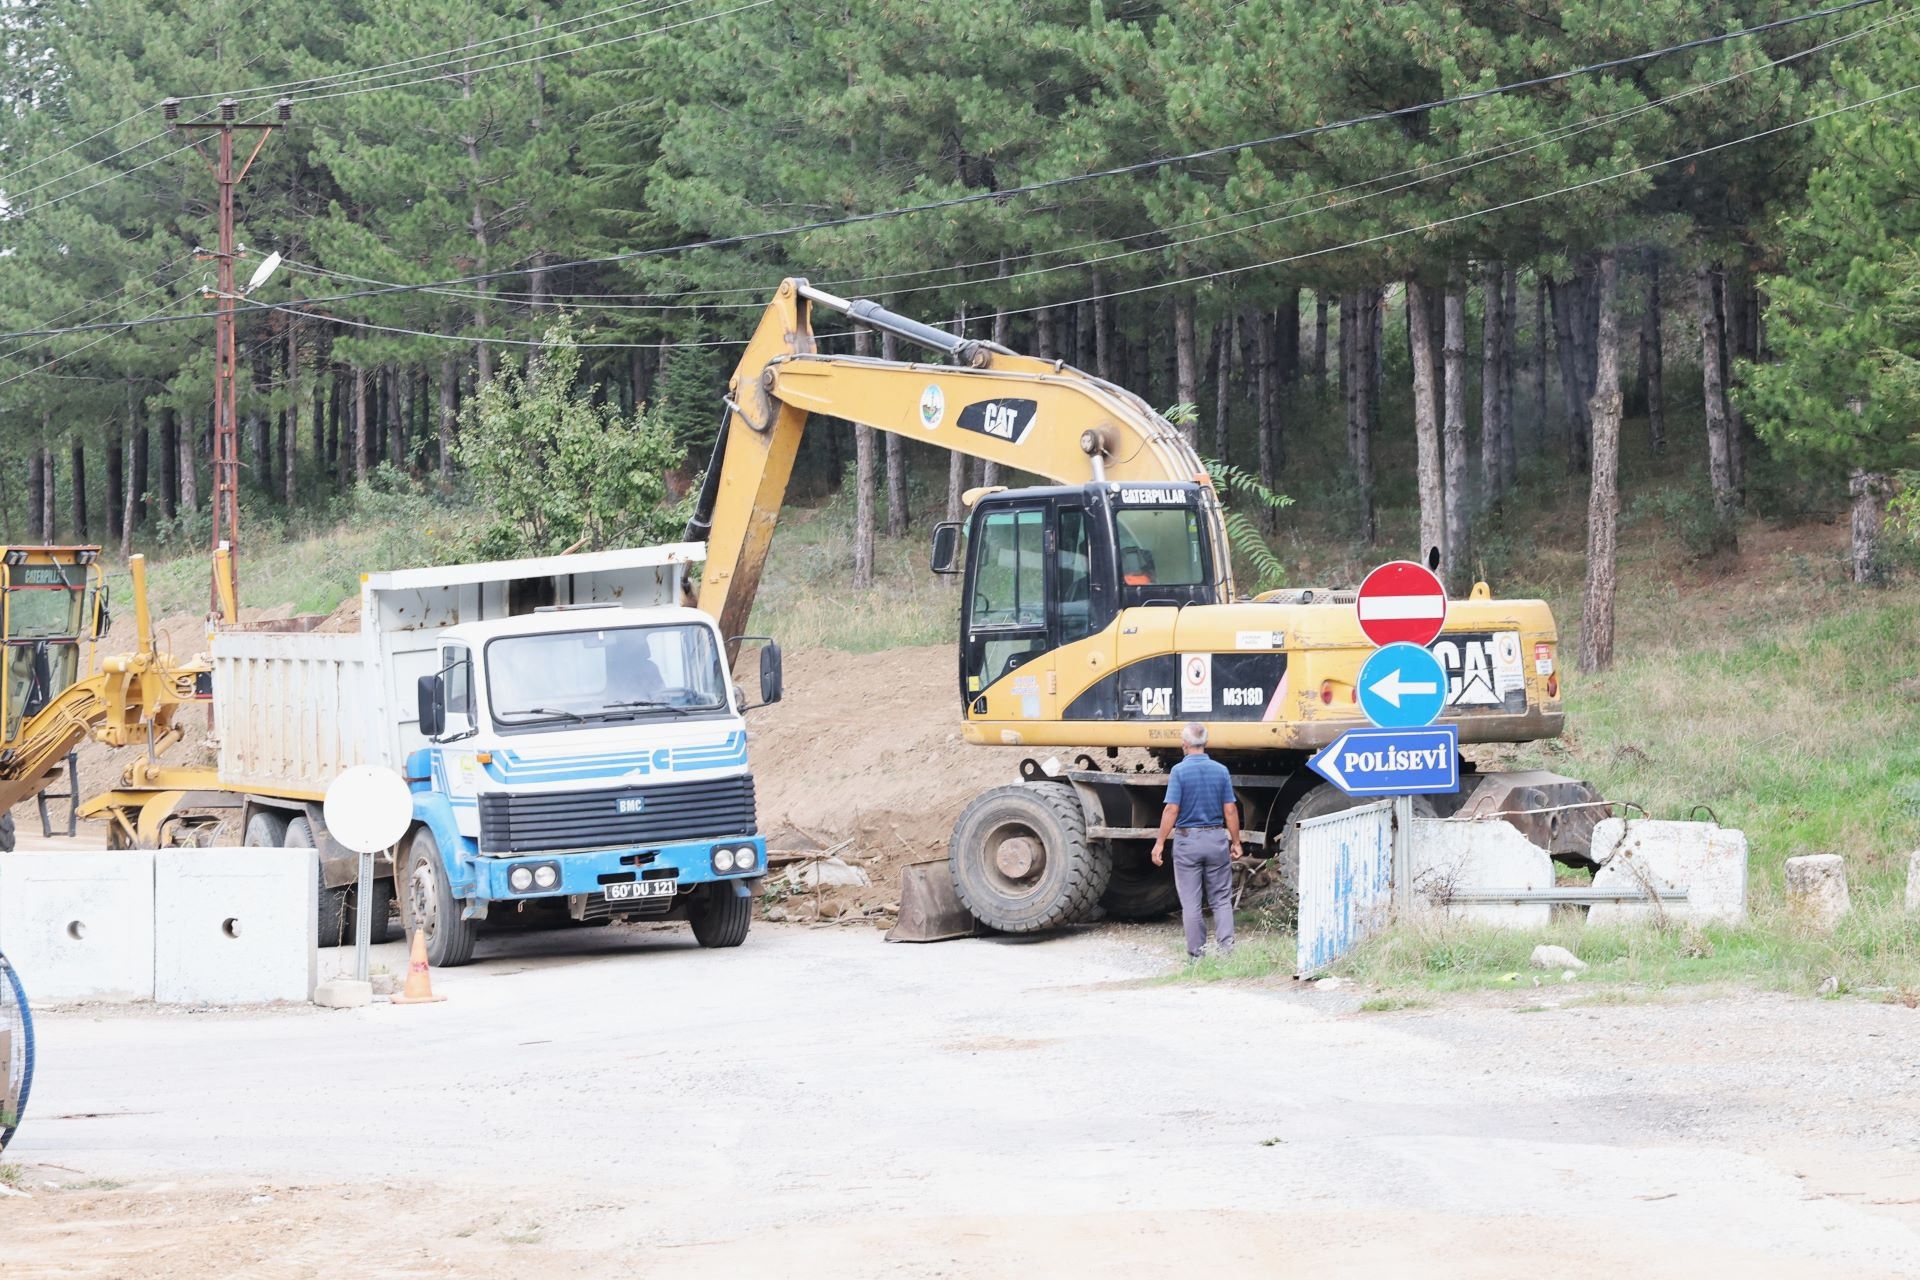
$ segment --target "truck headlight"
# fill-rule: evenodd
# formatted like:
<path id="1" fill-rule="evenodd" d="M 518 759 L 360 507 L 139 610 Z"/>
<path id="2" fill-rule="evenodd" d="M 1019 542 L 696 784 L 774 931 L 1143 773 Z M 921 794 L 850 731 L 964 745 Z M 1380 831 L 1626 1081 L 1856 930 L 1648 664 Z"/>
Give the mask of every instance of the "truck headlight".
<path id="1" fill-rule="evenodd" d="M 552 889 L 558 884 L 559 880 L 558 868 L 551 864 L 543 864 L 535 869 L 533 876 L 534 883 L 541 889 Z"/>
<path id="2" fill-rule="evenodd" d="M 748 870 L 753 868 L 757 861 L 757 851 L 750 846 L 740 848 L 736 852 L 736 868 L 740 870 Z"/>
<path id="3" fill-rule="evenodd" d="M 528 866 L 516 866 L 509 872 L 509 887 L 516 892 L 526 892 L 531 888 L 534 882 L 534 874 Z"/>
<path id="4" fill-rule="evenodd" d="M 719 848 L 714 850 L 712 857 L 714 867 L 717 872 L 726 873 L 733 870 L 735 863 L 734 851 L 730 848 Z"/>

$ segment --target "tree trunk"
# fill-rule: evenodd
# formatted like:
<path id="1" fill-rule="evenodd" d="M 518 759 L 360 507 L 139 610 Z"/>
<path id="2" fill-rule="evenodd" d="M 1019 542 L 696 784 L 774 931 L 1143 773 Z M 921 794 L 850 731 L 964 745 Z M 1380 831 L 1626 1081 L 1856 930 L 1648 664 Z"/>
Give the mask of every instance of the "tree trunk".
<path id="1" fill-rule="evenodd" d="M 127 492 L 127 517 L 123 524 L 122 546 L 124 555 L 131 553 L 133 534 L 147 523 L 149 516 L 150 438 L 150 423 L 143 403 L 136 416 L 130 447 L 130 481 Z"/>
<path id="2" fill-rule="evenodd" d="M 1257 310 L 1248 312 L 1247 319 L 1255 331 L 1257 461 L 1260 483 L 1270 491 L 1276 489 L 1278 466 L 1278 428 L 1274 416 L 1277 364 L 1273 329 Z M 1270 534 L 1277 528 L 1277 513 L 1262 503 L 1260 518 L 1261 528 Z"/>
<path id="3" fill-rule="evenodd" d="M 1502 344 L 1499 360 L 1500 388 L 1499 411 L 1502 428 L 1501 492 L 1510 492 L 1517 483 L 1518 463 L 1517 428 L 1515 413 L 1516 337 L 1518 314 L 1518 272 L 1508 267 L 1503 273 L 1501 302 L 1502 312 Z"/>
<path id="4" fill-rule="evenodd" d="M 413 387 L 411 377 L 397 368 L 389 369 L 389 408 L 390 412 L 388 461 L 394 468 L 409 470 L 410 437 L 409 430 L 413 412 L 412 397 Z"/>
<path id="5" fill-rule="evenodd" d="M 1215 323 L 1212 340 L 1212 357 L 1215 373 L 1215 406 L 1213 428 L 1213 455 L 1215 460 L 1224 464 L 1230 460 L 1228 431 L 1231 375 L 1232 371 L 1233 321 L 1230 314 Z"/>
<path id="6" fill-rule="evenodd" d="M 1183 429 L 1190 446 L 1198 449 L 1198 423 L 1197 419 L 1199 368 L 1196 340 L 1193 294 L 1184 291 L 1177 294 L 1174 301 L 1176 376 L 1176 403 L 1192 407 L 1196 412 L 1190 415 Z"/>
<path id="7" fill-rule="evenodd" d="M 43 473 L 45 450 L 35 448 L 28 461 L 27 528 L 27 541 L 51 542 L 51 538 L 46 534 L 45 501 L 46 486 Z"/>
<path id="8" fill-rule="evenodd" d="M 106 541 L 113 544 L 121 540 L 127 521 L 126 466 L 126 451 L 129 432 L 117 420 L 109 430 L 105 448 L 106 471 L 104 496 Z M 129 387 L 128 420 L 132 419 L 134 395 Z"/>
<path id="9" fill-rule="evenodd" d="M 365 370 L 357 368 L 353 370 L 353 403 L 351 407 L 350 438 L 342 441 L 340 464 L 342 490 L 346 488 L 349 477 L 358 482 L 364 482 L 368 474 L 366 448 L 370 433 L 370 396 L 369 379 Z"/>
<path id="10" fill-rule="evenodd" d="M 855 425 L 856 488 L 854 554 L 854 587 L 871 588 L 874 574 L 876 490 L 874 428 L 862 425 Z M 854 354 L 860 357 L 870 357 L 872 350 L 872 331 L 862 327 L 854 331 Z M 996 327 L 1005 321 L 1005 316 L 996 317 Z"/>
<path id="11" fill-rule="evenodd" d="M 1364 544 L 1373 545 L 1377 536 L 1373 483 L 1371 383 L 1374 365 L 1372 342 L 1374 334 L 1373 305 L 1377 305 L 1378 293 L 1374 289 L 1347 294 L 1342 300 L 1342 329 L 1348 364 L 1348 446 L 1358 503 L 1357 536 Z"/>
<path id="12" fill-rule="evenodd" d="M 1700 313 L 1704 406 L 1714 513 L 1720 537 L 1727 548 L 1737 547 L 1735 520 L 1737 503 L 1727 408 L 1722 379 L 1723 342 L 1717 301 L 1719 270 L 1715 265 L 1701 267 L 1698 278 Z"/>
<path id="13" fill-rule="evenodd" d="M 1649 430 L 1649 445 L 1656 456 L 1665 450 L 1662 330 L 1663 316 L 1661 293 L 1661 263 L 1658 251 L 1649 249 L 1647 253 L 1648 295 L 1639 335 L 1639 366 Z"/>
<path id="14" fill-rule="evenodd" d="M 169 405 L 161 408 L 160 427 L 160 467 L 159 501 L 162 517 L 170 522 L 175 517 L 178 505 L 179 483 L 179 452 L 177 418 L 175 409 Z"/>
<path id="15" fill-rule="evenodd" d="M 1587 556 L 1579 667 L 1589 672 L 1609 669 L 1613 664 L 1616 543 L 1619 508 L 1618 480 L 1622 405 L 1620 382 L 1617 307 L 1617 260 L 1612 252 L 1600 259 L 1598 275 L 1596 365 L 1596 384 L 1590 407 L 1593 436 L 1592 478 L 1589 490 Z"/>
<path id="16" fill-rule="evenodd" d="M 1504 270 L 1499 263 L 1484 263 L 1482 268 L 1483 318 L 1481 376 L 1481 420 L 1480 457 L 1483 497 L 1490 503 L 1498 500 L 1503 491 L 1503 457 L 1505 427 L 1501 413 L 1501 390 L 1503 383 L 1499 359 L 1504 348 Z"/>
<path id="17" fill-rule="evenodd" d="M 1315 378 L 1324 382 L 1327 375 L 1329 309 L 1328 300 L 1324 291 L 1315 290 L 1315 323 L 1312 373 Z"/>
<path id="18" fill-rule="evenodd" d="M 86 486 L 84 444 L 77 438 L 71 442 L 71 474 L 73 498 L 73 525 L 77 541 L 85 543 L 90 537 L 90 526 Z"/>
<path id="19" fill-rule="evenodd" d="M 282 436 L 282 453 L 281 490 L 284 505 L 291 508 L 297 500 L 297 463 L 300 415 L 298 325 L 290 324 L 287 329 L 282 370 L 288 394 Z"/>
<path id="20" fill-rule="evenodd" d="M 1280 302 L 1275 314 L 1276 350 L 1278 362 L 1277 395 L 1284 388 L 1298 381 L 1301 361 L 1300 304 L 1300 288 L 1281 290 Z"/>
<path id="21" fill-rule="evenodd" d="M 1586 419 L 1587 403 L 1584 391 L 1586 381 L 1582 354 L 1575 338 L 1582 325 L 1580 295 L 1583 291 L 1580 281 L 1552 282 L 1551 292 L 1557 363 L 1568 427 L 1568 475 L 1581 476 L 1588 470 L 1590 425 Z"/>
<path id="22" fill-rule="evenodd" d="M 956 522 L 962 518 L 964 511 L 962 499 L 966 484 L 966 475 L 969 459 L 959 451 L 949 451 L 948 482 L 945 521 Z M 955 333 L 957 337 L 964 338 L 966 329 L 966 312 L 964 306 L 957 309 Z M 958 588 L 960 580 L 957 576 L 949 576 L 943 580 L 950 586 Z M 836 483 L 838 478 L 836 467 Z"/>
<path id="23" fill-rule="evenodd" d="M 887 535 L 892 538 L 904 537 L 909 526 L 906 461 L 904 454 L 904 443 L 897 434 L 888 432 L 885 441 L 887 500 Z M 899 357 L 898 339 L 892 333 L 883 333 L 882 338 L 882 359 L 896 362 Z M 1051 325 L 1041 323 L 1042 334 L 1050 333 Z"/>
<path id="24" fill-rule="evenodd" d="M 1105 297 L 1105 282 L 1103 273 L 1096 269 L 1092 274 L 1092 286 L 1096 299 L 1094 304 L 1095 358 L 1095 373 L 1103 380 L 1112 382 L 1117 380 L 1113 361 L 1114 345 L 1112 338 L 1112 300 Z M 1001 342 L 1002 327 L 1010 318 L 1001 313 L 996 315 L 995 326 L 996 342 Z M 1004 260 L 1001 274 L 1005 274 Z"/>
<path id="25" fill-rule="evenodd" d="M 184 513 L 197 512 L 199 508 L 197 426 L 194 416 L 190 415 L 177 432 L 177 450 L 180 497 L 179 510 Z"/>
<path id="26" fill-rule="evenodd" d="M 1728 422 L 1727 437 L 1735 506 L 1744 505 L 1746 437 L 1744 416 L 1739 409 L 1735 389 L 1739 386 L 1736 360 L 1746 353 L 1742 350 L 1747 326 L 1743 303 L 1748 293 L 1731 272 L 1721 272 L 1717 294 L 1722 322 L 1721 384 Z"/>
<path id="27" fill-rule="evenodd" d="M 1852 580 L 1859 585 L 1884 585 L 1885 573 L 1880 548 L 1884 514 L 1891 486 L 1888 474 L 1856 468 L 1849 474 L 1849 491 L 1851 498 L 1851 552 Z"/>
<path id="28" fill-rule="evenodd" d="M 459 377 L 457 358 L 449 354 L 442 357 L 438 390 L 438 407 L 436 449 L 438 482 L 442 491 L 450 491 L 452 487 L 456 420 L 456 407 L 455 400 Z"/>
<path id="29" fill-rule="evenodd" d="M 1547 322 L 1547 302 L 1549 283 L 1545 277 L 1536 274 L 1534 297 L 1534 341 L 1532 362 L 1533 390 L 1533 423 L 1536 453 L 1544 453 L 1546 445 L 1546 423 L 1548 411 Z"/>
<path id="30" fill-rule="evenodd" d="M 1466 321 L 1464 292 L 1452 288 L 1445 294 L 1444 335 L 1445 392 L 1442 448 L 1446 519 L 1446 539 L 1443 545 L 1443 576 L 1451 593 L 1465 595 L 1470 576 L 1469 469 L 1466 402 Z"/>
<path id="31" fill-rule="evenodd" d="M 1409 279 L 1407 286 L 1407 314 L 1410 336 L 1413 404 L 1419 507 L 1419 528 L 1418 561 L 1427 563 L 1433 553 L 1446 546 L 1446 507 L 1443 482 L 1438 400 L 1434 383 L 1433 337 L 1427 288 Z"/>

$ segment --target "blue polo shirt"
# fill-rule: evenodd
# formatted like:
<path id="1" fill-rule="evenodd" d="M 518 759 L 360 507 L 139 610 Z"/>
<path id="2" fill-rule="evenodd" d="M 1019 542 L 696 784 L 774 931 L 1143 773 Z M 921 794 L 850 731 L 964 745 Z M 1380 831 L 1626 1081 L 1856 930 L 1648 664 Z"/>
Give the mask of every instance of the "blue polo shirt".
<path id="1" fill-rule="evenodd" d="M 1170 771 L 1165 803 L 1179 806 L 1175 828 L 1224 827 L 1224 806 L 1235 801 L 1228 768 L 1201 752 L 1185 756 Z"/>

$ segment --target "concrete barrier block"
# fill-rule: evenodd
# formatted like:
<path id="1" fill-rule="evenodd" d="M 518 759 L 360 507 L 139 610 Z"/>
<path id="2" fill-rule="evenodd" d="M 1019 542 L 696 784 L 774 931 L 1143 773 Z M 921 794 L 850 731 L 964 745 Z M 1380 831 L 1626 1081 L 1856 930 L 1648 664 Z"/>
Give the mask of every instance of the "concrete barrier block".
<path id="1" fill-rule="evenodd" d="M 1415 818 L 1409 851 L 1415 896 L 1444 908 L 1451 917 L 1465 921 L 1514 928 L 1540 928 L 1550 923 L 1551 907 L 1547 904 L 1446 904 L 1449 894 L 1469 890 L 1533 890 L 1550 888 L 1555 881 L 1550 855 L 1505 821 L 1455 821 Z"/>
<path id="2" fill-rule="evenodd" d="M 1802 925 L 1820 932 L 1830 932 L 1850 909 L 1850 896 L 1843 858 L 1836 854 L 1816 854 L 1788 858 L 1785 864 L 1785 885 L 1789 908 Z"/>
<path id="3" fill-rule="evenodd" d="M 1600 865 L 1594 876 L 1593 888 L 1637 891 L 1679 889 L 1690 893 L 1686 903 L 1643 902 L 1596 904 L 1589 911 L 1589 924 L 1645 923 L 1663 918 L 1700 923 L 1711 922 L 1738 923 L 1747 917 L 1748 844 L 1743 832 L 1707 822 L 1606 818 L 1595 826 L 1591 853 Z"/>
<path id="4" fill-rule="evenodd" d="M 154 853 L 149 851 L 65 851 L 61 852 L 20 852 L 0 857 L 0 942 L 35 1002 L 90 1001 L 147 1001 L 154 997 Z"/>
<path id="5" fill-rule="evenodd" d="M 268 848 L 163 850 L 155 855 L 155 998 L 162 1003 L 246 1003 L 309 1000 L 315 987 L 317 962 L 317 865 L 314 850 Z"/>

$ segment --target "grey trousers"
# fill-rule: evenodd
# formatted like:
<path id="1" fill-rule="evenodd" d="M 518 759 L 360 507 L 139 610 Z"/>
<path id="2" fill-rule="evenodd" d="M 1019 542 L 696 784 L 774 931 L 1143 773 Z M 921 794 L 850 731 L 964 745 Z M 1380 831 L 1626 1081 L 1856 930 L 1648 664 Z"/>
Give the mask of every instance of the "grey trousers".
<path id="1" fill-rule="evenodd" d="M 1173 863 L 1175 883 L 1181 904 L 1187 952 L 1192 958 L 1203 954 L 1207 931 L 1202 915 L 1202 901 L 1212 908 L 1218 949 L 1223 954 L 1232 948 L 1234 941 L 1230 843 L 1225 829 L 1176 829 L 1173 834 Z"/>

